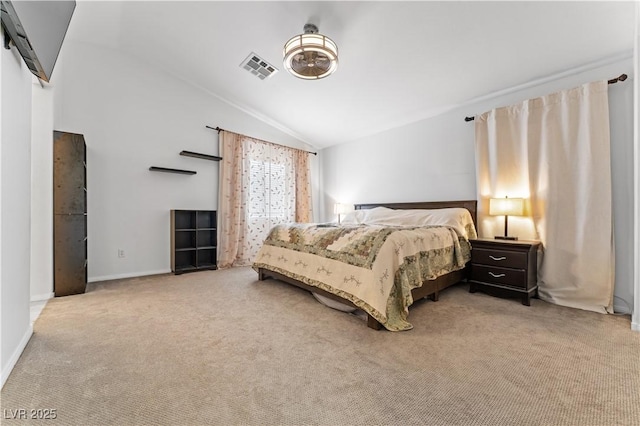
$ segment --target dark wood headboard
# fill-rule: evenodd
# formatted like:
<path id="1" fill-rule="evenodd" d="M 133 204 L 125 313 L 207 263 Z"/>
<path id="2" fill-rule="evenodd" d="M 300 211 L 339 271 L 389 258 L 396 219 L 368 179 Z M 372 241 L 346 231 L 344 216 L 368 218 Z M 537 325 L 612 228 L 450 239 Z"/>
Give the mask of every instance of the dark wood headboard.
<path id="1" fill-rule="evenodd" d="M 477 229 L 477 200 L 463 200 L 459 201 L 436 201 L 418 202 L 396 203 L 382 203 L 360 204 L 355 204 L 355 210 L 369 209 L 377 207 L 384 207 L 394 209 L 428 209 L 451 208 L 464 208 L 468 210 Z"/>

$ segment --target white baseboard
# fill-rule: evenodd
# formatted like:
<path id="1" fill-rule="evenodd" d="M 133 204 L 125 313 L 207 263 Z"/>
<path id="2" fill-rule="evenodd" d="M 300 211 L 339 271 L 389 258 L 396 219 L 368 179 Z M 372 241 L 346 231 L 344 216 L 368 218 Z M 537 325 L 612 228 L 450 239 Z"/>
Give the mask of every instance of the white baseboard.
<path id="1" fill-rule="evenodd" d="M 47 294 L 32 295 L 30 299 L 30 302 L 38 302 L 48 300 L 54 297 L 56 293 L 52 292 Z"/>
<path id="2" fill-rule="evenodd" d="M 613 306 L 614 312 L 617 314 L 624 314 L 631 315 L 632 311 L 630 310 L 629 305 L 623 304 L 618 304 L 614 303 Z"/>
<path id="3" fill-rule="evenodd" d="M 640 323 L 638 323 L 632 322 L 631 327 L 632 330 L 635 331 L 640 332 Z"/>
<path id="4" fill-rule="evenodd" d="M 30 324 L 19 344 L 5 366 L 2 367 L 1 377 L 0 378 L 1 384 L 0 388 L 3 387 L 12 371 L 25 348 L 29 341 L 33 333 L 33 328 Z"/>
<path id="5" fill-rule="evenodd" d="M 92 277 L 88 278 L 88 282 L 92 283 L 95 282 L 106 281 L 118 279 L 132 278 L 144 276 L 164 274 L 171 273 L 170 269 L 166 270 L 149 271 L 129 273 L 118 274 L 101 276 Z"/>

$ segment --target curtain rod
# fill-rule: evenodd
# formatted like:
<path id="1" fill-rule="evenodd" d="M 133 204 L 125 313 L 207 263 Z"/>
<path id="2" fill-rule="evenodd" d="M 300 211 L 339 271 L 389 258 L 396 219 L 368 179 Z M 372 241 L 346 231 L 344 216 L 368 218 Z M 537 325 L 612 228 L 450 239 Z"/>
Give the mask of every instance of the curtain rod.
<path id="1" fill-rule="evenodd" d="M 272 144 L 281 146 L 285 146 L 285 147 L 298 150 L 309 153 L 310 154 L 317 155 L 317 152 L 306 151 L 306 150 L 301 149 L 287 146 L 267 141 L 263 141 Z M 206 125 L 205 127 L 209 129 L 217 131 L 219 133 L 222 131 L 226 131 L 226 129 L 223 129 L 219 127 L 213 127 Z M 252 139 L 256 139 L 258 138 L 254 138 Z"/>
<path id="2" fill-rule="evenodd" d="M 618 77 L 614 78 L 607 81 L 608 84 L 614 84 L 618 82 L 622 82 L 624 81 L 629 77 L 625 74 L 622 74 Z M 474 121 L 475 117 L 465 117 L 464 120 L 465 122 Z"/>

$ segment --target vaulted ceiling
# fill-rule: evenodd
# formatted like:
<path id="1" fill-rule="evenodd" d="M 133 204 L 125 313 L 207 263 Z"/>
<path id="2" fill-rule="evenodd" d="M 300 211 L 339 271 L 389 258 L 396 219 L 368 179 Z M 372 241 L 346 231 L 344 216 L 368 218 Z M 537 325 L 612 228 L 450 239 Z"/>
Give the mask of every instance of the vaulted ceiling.
<path id="1" fill-rule="evenodd" d="M 78 1 L 67 39 L 119 49 L 194 84 L 294 136 L 318 148 L 346 142 L 434 115 L 451 107 L 499 90 L 516 86 L 575 67 L 614 57 L 630 56 L 633 49 L 635 2 L 503 2 L 398 2 L 330 1 L 198 2 L 175 1 L 103 2 Z M 321 32 L 333 39 L 339 47 L 339 66 L 336 73 L 322 80 L 305 81 L 288 74 L 282 64 L 282 48 L 288 39 L 301 32 L 306 22 L 317 24 Z M 260 80 L 238 66 L 253 51 L 281 70 L 268 79 Z"/>

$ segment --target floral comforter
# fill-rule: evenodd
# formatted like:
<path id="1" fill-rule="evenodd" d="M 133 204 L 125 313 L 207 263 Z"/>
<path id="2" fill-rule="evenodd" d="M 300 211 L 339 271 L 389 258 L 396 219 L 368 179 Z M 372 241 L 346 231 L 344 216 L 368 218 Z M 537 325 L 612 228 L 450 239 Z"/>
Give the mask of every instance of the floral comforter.
<path id="1" fill-rule="evenodd" d="M 408 308 L 413 302 L 411 290 L 422 285 L 422 281 L 431 280 L 450 272 L 463 268 L 470 259 L 470 245 L 466 237 L 459 235 L 454 228 L 446 226 L 405 227 L 374 225 L 348 225 L 338 226 L 311 224 L 291 224 L 274 226 L 261 248 L 253 265 L 254 269 L 265 268 L 337 295 L 350 301 L 373 317 L 389 330 L 396 331 L 412 329 L 412 325 L 407 320 Z"/>

